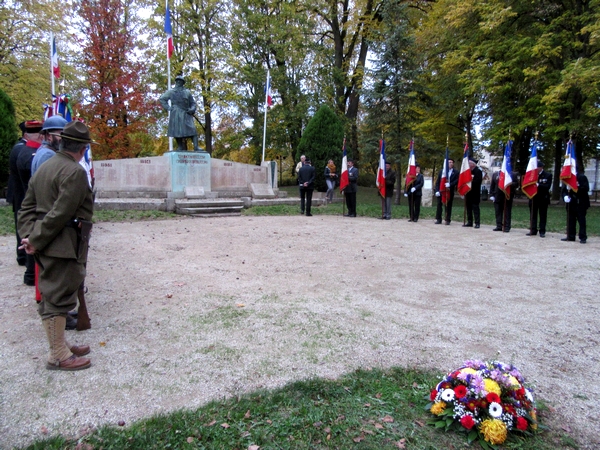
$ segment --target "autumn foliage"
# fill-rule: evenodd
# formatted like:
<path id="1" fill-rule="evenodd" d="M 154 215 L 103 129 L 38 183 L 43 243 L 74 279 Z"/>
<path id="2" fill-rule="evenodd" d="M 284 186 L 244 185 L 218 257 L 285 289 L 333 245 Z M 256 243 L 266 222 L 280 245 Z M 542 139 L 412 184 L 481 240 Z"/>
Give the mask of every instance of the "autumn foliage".
<path id="1" fill-rule="evenodd" d="M 86 79 L 89 97 L 85 103 L 81 105 L 82 114 L 92 131 L 94 138 L 100 145 L 94 149 L 94 159 L 113 159 L 137 157 L 141 151 L 140 139 L 133 138 L 136 134 L 146 133 L 153 120 L 150 113 L 154 105 L 147 100 L 148 89 L 141 81 L 142 65 L 132 57 L 135 46 L 130 14 L 122 0 L 85 0 L 80 3 L 79 13 L 84 21 L 82 28 L 85 36 L 83 44 L 83 56 L 87 74 Z"/>

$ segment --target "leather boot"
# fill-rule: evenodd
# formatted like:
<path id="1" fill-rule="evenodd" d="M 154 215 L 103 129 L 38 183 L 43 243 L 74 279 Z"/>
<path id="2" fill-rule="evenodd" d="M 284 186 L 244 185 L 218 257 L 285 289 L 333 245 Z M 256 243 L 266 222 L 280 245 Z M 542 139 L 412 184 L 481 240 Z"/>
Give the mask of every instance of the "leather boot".
<path id="1" fill-rule="evenodd" d="M 62 370 L 71 371 L 85 369 L 90 367 L 91 363 L 89 359 L 76 356 L 70 351 L 66 344 L 65 337 L 65 330 L 66 318 L 62 316 L 55 316 L 51 318 L 43 320 L 44 327 L 46 331 L 50 347 L 50 353 L 46 367 L 48 370 Z"/>
<path id="2" fill-rule="evenodd" d="M 84 356 L 90 353 L 91 349 L 88 345 L 80 345 L 82 346 L 75 345 L 71 345 L 65 338 L 65 343 L 67 347 L 75 356 L 79 357 Z"/>

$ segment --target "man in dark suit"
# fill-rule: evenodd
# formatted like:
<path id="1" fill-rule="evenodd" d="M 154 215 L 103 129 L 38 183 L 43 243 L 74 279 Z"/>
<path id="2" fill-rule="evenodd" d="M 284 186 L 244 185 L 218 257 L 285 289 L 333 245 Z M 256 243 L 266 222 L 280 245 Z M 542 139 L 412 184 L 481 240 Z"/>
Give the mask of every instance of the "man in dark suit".
<path id="1" fill-rule="evenodd" d="M 586 218 L 587 210 L 590 206 L 589 193 L 589 181 L 582 171 L 577 174 L 578 189 L 576 193 L 570 187 L 563 183 L 561 193 L 565 202 L 568 217 L 567 236 L 561 239 L 563 241 L 575 241 L 576 231 L 576 223 L 579 222 L 579 235 L 580 243 L 584 245 L 587 241 L 586 226 Z"/>
<path id="2" fill-rule="evenodd" d="M 481 187 L 483 175 L 475 160 L 469 158 L 469 166 L 471 170 L 472 178 L 470 191 L 465 196 L 465 200 L 467 215 L 467 223 L 462 226 L 469 227 L 480 228 L 480 209 Z"/>
<path id="3" fill-rule="evenodd" d="M 46 368 L 50 370 L 78 370 L 90 367 L 90 360 L 82 357 L 91 351 L 89 346 L 69 345 L 64 336 L 67 315 L 77 304 L 79 287 L 85 278 L 89 234 L 93 212 L 93 198 L 86 171 L 79 163 L 91 142 L 89 130 L 83 122 L 75 121 L 68 124 L 61 133 L 60 151 L 41 166 L 32 178 L 18 217 L 18 229 L 23 249 L 30 255 L 34 255 L 40 267 L 39 288 L 42 298 L 38 309 L 50 348 Z"/>
<path id="4" fill-rule="evenodd" d="M 354 165 L 353 160 L 347 160 L 348 168 L 348 178 L 349 182 L 348 186 L 344 190 L 344 191 L 348 213 L 344 216 L 351 217 L 356 217 L 356 195 L 357 191 L 358 169 Z"/>
<path id="5" fill-rule="evenodd" d="M 449 193 L 446 205 L 445 224 L 450 226 L 454 194 L 458 181 L 459 174 L 457 170 L 453 168 L 454 163 L 454 159 L 448 159 L 448 171 L 445 186 Z M 436 220 L 436 224 L 442 224 L 442 211 L 443 205 L 442 196 L 440 190 L 441 177 L 443 171 L 440 171 L 435 186 L 435 194 L 438 199 L 437 201 Z"/>
<path id="6" fill-rule="evenodd" d="M 529 200 L 530 216 L 531 217 L 530 230 L 527 234 L 527 236 L 534 236 L 538 233 L 537 220 L 539 211 L 539 235 L 543 238 L 545 237 L 548 207 L 550 203 L 550 190 L 552 186 L 553 177 L 551 173 L 543 170 L 544 163 L 538 160 L 538 182 L 537 193 L 533 198 Z"/>
<path id="7" fill-rule="evenodd" d="M 388 161 L 385 164 L 385 196 L 382 200 L 383 212 L 381 219 L 390 220 L 392 216 L 392 201 L 394 194 L 394 188 L 396 180 L 396 172 L 391 169 L 391 165 Z"/>
<path id="8" fill-rule="evenodd" d="M 420 209 L 422 197 L 422 189 L 424 185 L 424 178 L 421 173 L 420 166 L 416 163 L 416 177 L 412 184 L 408 188 L 405 192 L 405 196 L 408 197 L 409 211 L 410 219 L 407 221 L 412 222 L 417 222 L 419 218 L 420 213 Z"/>
<path id="9" fill-rule="evenodd" d="M 492 176 L 490 188 L 490 200 L 494 202 L 496 226 L 492 231 L 500 231 L 509 232 L 511 228 L 511 219 L 512 207 L 516 188 L 518 185 L 518 178 L 516 173 L 511 173 L 512 183 L 510 186 L 510 194 L 508 199 L 506 198 L 506 194 L 498 187 L 500 171 L 496 171 Z"/>
<path id="10" fill-rule="evenodd" d="M 301 198 L 301 215 L 306 212 L 306 216 L 312 216 L 311 211 L 311 206 L 315 177 L 315 168 L 311 164 L 310 159 L 306 159 L 304 165 L 299 170 L 298 175 L 299 187 Z"/>

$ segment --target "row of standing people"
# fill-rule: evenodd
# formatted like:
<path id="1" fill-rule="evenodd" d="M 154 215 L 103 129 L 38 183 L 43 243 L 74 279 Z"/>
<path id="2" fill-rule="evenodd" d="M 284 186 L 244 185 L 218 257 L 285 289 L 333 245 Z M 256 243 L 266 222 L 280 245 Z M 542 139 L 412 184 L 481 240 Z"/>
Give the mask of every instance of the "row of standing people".
<path id="1" fill-rule="evenodd" d="M 32 286 L 35 281 L 33 268 L 37 264 L 39 271 L 38 283 L 40 294 L 38 309 L 50 348 L 46 368 L 56 370 L 80 370 L 90 366 L 90 360 L 82 357 L 90 352 L 90 346 L 72 345 L 66 340 L 64 332 L 71 311 L 75 310 L 83 285 L 87 255 L 87 245 L 93 210 L 92 186 L 87 162 L 84 162 L 91 141 L 88 127 L 80 121 L 69 122 L 59 116 L 52 116 L 44 122 L 28 121 L 20 125 L 23 135 L 11 152 L 10 160 L 9 189 L 7 199 L 13 206 L 17 237 L 17 262 L 21 264 L 25 253 L 25 265 L 29 267 L 29 261 L 33 261 L 32 270 L 27 267 L 24 282 Z"/>
<path id="2" fill-rule="evenodd" d="M 579 238 L 581 243 L 587 243 L 586 211 L 590 207 L 589 196 L 589 183 L 584 173 L 578 173 L 577 180 L 579 188 L 576 192 L 564 183 L 561 189 L 561 195 L 566 205 L 568 221 L 566 241 L 575 241 L 577 224 L 579 224 Z M 527 235 L 545 237 L 548 207 L 551 200 L 552 174 L 544 170 L 544 165 L 540 160 L 538 168 L 537 194 L 529 200 L 530 216 L 530 229 Z M 496 226 L 493 231 L 510 232 L 512 221 L 512 208 L 516 189 L 511 189 L 508 198 L 499 186 L 499 172 L 495 172 L 491 179 L 489 198 L 494 204 Z M 459 173 L 454 167 L 454 160 L 449 158 L 447 177 L 445 186 L 449 193 L 445 206 L 442 199 L 441 191 L 442 171 L 438 175 L 434 189 L 437 201 L 435 224 L 442 224 L 451 225 L 452 209 Z M 468 162 L 472 177 L 471 188 L 465 195 L 466 221 L 464 227 L 480 228 L 480 208 L 483 173 L 475 160 L 471 158 Z M 416 163 L 416 178 L 405 190 L 404 196 L 408 198 L 409 214 L 409 222 L 415 222 L 419 220 L 424 178 L 419 167 Z M 348 160 L 349 184 L 344 190 L 348 212 L 345 216 L 356 217 L 356 200 L 358 169 L 354 167 L 353 160 Z M 396 174 L 391 168 L 391 164 L 386 161 L 385 196 L 382 200 L 382 220 L 390 220 L 392 215 L 392 203 Z M 326 201 L 331 202 L 337 179 L 336 168 L 332 160 L 329 160 L 324 172 L 327 185 Z M 303 177 L 300 190 L 301 196 L 301 210 L 303 215 L 305 210 L 305 196 L 302 185 L 307 180 Z M 296 168 L 297 174 L 306 162 L 304 154 Z M 314 180 L 314 168 L 312 168 L 312 180 L 309 184 L 311 199 Z M 518 181 L 518 175 L 513 172 L 512 179 Z M 307 211 L 310 215 L 310 205 Z"/>

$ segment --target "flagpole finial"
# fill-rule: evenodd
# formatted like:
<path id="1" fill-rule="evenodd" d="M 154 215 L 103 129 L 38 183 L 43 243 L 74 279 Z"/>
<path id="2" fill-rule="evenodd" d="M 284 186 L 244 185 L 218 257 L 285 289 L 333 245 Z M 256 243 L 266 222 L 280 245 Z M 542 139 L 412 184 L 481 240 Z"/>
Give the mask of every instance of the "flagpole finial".
<path id="1" fill-rule="evenodd" d="M 448 132 L 447 137 L 446 147 L 448 147 L 449 143 L 449 134 Z"/>
<path id="2" fill-rule="evenodd" d="M 535 137 L 535 141 L 536 141 L 538 140 L 539 132 L 540 131 L 536 130 L 534 135 Z"/>

